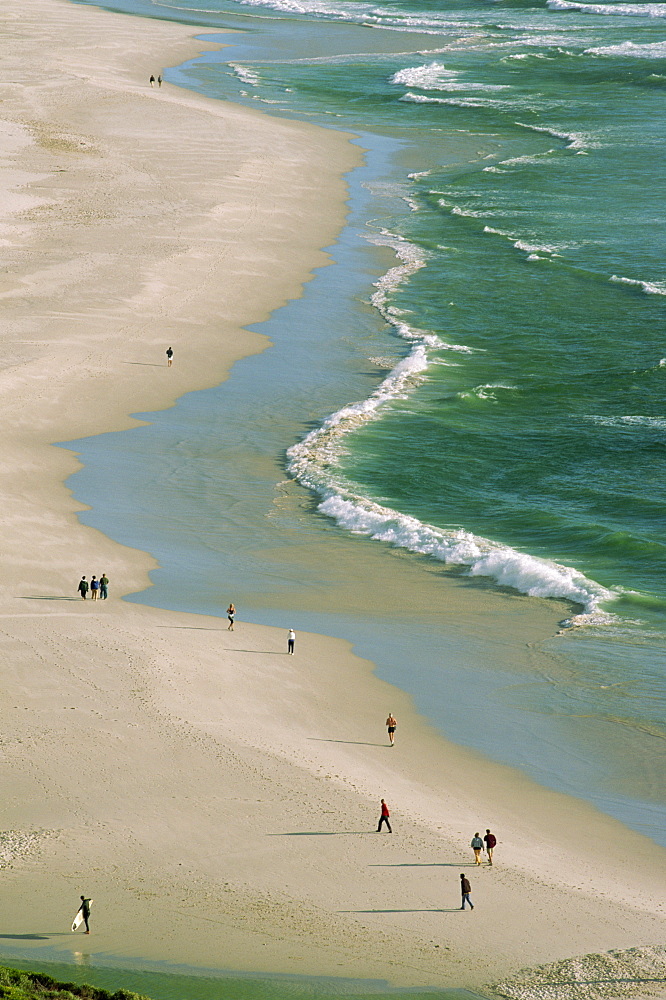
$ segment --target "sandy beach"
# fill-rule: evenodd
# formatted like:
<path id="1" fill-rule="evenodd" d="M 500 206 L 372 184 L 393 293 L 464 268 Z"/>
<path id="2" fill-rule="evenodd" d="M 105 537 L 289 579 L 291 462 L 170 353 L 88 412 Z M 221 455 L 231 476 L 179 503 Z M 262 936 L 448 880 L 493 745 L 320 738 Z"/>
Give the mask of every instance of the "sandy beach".
<path id="1" fill-rule="evenodd" d="M 376 978 L 407 986 L 488 988 L 528 967 L 565 963 L 502 992 L 510 996 L 666 996 L 664 853 L 653 843 L 579 801 L 541 788 L 520 774 L 446 742 L 415 713 L 408 697 L 379 679 L 342 641 L 298 633 L 295 657 L 287 657 L 285 630 L 190 615 L 121 602 L 120 596 L 146 588 L 154 560 L 82 525 L 64 481 L 76 469 L 76 457 L 54 443 L 133 426 L 131 414 L 169 407 L 181 394 L 223 382 L 235 360 L 268 347 L 266 339 L 245 330 L 297 295 L 345 222 L 345 175 L 362 156 L 349 137 L 147 82 L 205 48 L 185 26 L 113 14 L 57 0 L 7 0 L 1 15 L 10 54 L 3 66 L 1 238 L 6 261 L 0 292 L 4 315 L 0 618 L 5 652 L 1 709 L 3 916 L 0 939 L 33 934 L 36 957 L 45 946 L 156 960 L 213 968 Z M 496 864 L 475 869 L 469 841 L 488 826 L 498 835 Z M 81 601 L 75 592 L 80 576 L 105 572 L 111 580 L 109 601 Z M 90 938 L 73 937 L 67 929 L 81 892 L 95 899 Z M 381 796 L 392 806 L 393 835 L 375 833 Z M 460 913 L 459 872 L 471 879 L 475 912 Z M 399 719 L 396 746 L 390 750 L 383 723 L 390 710 Z M 623 954 L 581 965 L 569 959 L 611 950 Z M 172 369 L 165 365 L 168 345 L 176 352 Z"/>

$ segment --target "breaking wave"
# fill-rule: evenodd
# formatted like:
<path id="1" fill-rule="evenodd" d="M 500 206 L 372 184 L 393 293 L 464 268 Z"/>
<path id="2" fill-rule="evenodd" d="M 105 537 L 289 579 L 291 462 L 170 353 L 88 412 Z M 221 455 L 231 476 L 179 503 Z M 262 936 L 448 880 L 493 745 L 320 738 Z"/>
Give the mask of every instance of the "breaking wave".
<path id="1" fill-rule="evenodd" d="M 406 240 L 384 232 L 372 242 L 392 247 L 400 262 L 376 282 L 372 303 L 401 338 L 412 344 L 410 351 L 366 399 L 349 404 L 332 414 L 287 452 L 289 474 L 321 498 L 317 509 L 349 531 L 454 565 L 466 566 L 470 576 L 489 577 L 497 583 L 531 596 L 567 599 L 582 606 L 586 614 L 594 613 L 601 602 L 613 599 L 616 595 L 572 568 L 520 552 L 510 547 L 475 535 L 461 527 L 444 528 L 431 525 L 360 495 L 355 484 L 346 480 L 340 468 L 340 460 L 344 453 L 346 436 L 380 416 L 386 405 L 396 399 L 405 398 L 422 382 L 429 363 L 429 352 L 449 349 L 460 352 L 472 351 L 463 345 L 449 345 L 433 334 L 412 328 L 401 311 L 390 304 L 390 297 L 397 287 L 427 263 L 423 252 Z M 478 386 L 477 399 L 493 399 L 493 390 L 514 390 L 511 385 Z"/>
<path id="2" fill-rule="evenodd" d="M 666 295 L 666 282 L 649 282 L 636 279 L 632 279 L 616 275 L 612 275 L 609 280 L 614 283 L 624 284 L 638 288 L 647 294 Z"/>
<path id="3" fill-rule="evenodd" d="M 553 10 L 569 11 L 573 10 L 584 13 L 621 16 L 660 17 L 666 17 L 666 3 L 648 3 L 632 4 L 626 3 L 612 4 L 576 2 L 578 0 L 547 0 L 547 6 Z"/>
<path id="4" fill-rule="evenodd" d="M 594 144 L 589 139 L 589 138 L 580 133 L 573 133 L 561 132 L 551 128 L 547 127 L 533 125 L 522 122 L 515 122 L 517 126 L 536 132 L 547 134 L 567 142 L 567 149 L 582 151 Z"/>

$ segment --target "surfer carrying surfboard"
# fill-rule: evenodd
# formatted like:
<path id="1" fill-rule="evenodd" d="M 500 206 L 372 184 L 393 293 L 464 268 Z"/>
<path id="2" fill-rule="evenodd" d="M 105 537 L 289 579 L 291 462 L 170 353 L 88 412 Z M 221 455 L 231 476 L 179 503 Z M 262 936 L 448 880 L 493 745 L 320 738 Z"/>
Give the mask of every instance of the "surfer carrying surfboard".
<path id="1" fill-rule="evenodd" d="M 82 921 L 85 925 L 85 933 L 90 934 L 89 923 L 90 909 L 92 900 L 81 895 L 81 904 L 74 921 L 73 930 L 80 925 Z"/>

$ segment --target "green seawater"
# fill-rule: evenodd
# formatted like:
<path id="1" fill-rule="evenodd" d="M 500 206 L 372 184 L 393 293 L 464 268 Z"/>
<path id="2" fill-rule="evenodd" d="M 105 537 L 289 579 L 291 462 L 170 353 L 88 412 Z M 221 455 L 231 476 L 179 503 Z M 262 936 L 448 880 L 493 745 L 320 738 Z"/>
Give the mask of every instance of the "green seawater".
<path id="1" fill-rule="evenodd" d="M 480 995 L 466 990 L 412 989 L 396 989 L 378 981 L 308 977 L 284 975 L 266 976 L 162 966 L 141 968 L 135 963 L 96 964 L 89 959 L 73 964 L 62 961 L 35 961 L 13 957 L 4 959 L 12 968 L 44 973 L 63 983 L 87 984 L 113 992 L 127 990 L 154 1000 L 339 1000 L 402 1000 L 484 1000 Z"/>

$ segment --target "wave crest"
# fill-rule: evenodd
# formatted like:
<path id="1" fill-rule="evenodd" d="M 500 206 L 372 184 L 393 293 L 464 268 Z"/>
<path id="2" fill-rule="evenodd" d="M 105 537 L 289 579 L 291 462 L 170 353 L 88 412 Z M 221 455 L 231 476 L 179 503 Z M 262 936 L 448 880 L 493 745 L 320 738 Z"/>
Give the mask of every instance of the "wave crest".
<path id="1" fill-rule="evenodd" d="M 383 406 L 397 398 L 403 398 L 420 383 L 429 364 L 428 349 L 470 351 L 463 345 L 448 345 L 432 333 L 411 328 L 399 310 L 389 304 L 389 296 L 404 281 L 427 264 L 423 252 L 408 241 L 384 231 L 372 242 L 392 247 L 400 262 L 376 282 L 372 303 L 402 338 L 413 343 L 409 354 L 397 364 L 367 399 L 347 405 L 325 419 L 322 424 L 287 450 L 288 470 L 291 475 L 322 498 L 317 509 L 350 531 L 452 564 L 466 566 L 470 576 L 485 576 L 530 596 L 564 598 L 582 605 L 587 613 L 593 612 L 601 602 L 612 599 L 615 595 L 573 568 L 535 557 L 475 535 L 461 528 L 439 528 L 377 503 L 356 493 L 353 485 L 345 481 L 339 467 L 346 435 L 380 416 Z M 511 390 L 515 387 L 496 384 L 476 388 L 492 398 L 491 390 Z"/>
<path id="2" fill-rule="evenodd" d="M 626 284 L 641 289 L 644 293 L 649 294 L 666 295 L 666 282 L 649 282 L 636 279 L 632 279 L 613 274 L 609 280 L 614 283 Z"/>
<path id="3" fill-rule="evenodd" d="M 547 0 L 547 5 L 550 9 L 565 11 L 573 10 L 583 13 L 620 16 L 660 17 L 666 17 L 666 3 L 647 3 L 633 4 L 627 3 L 611 4 L 578 2 L 578 0 Z"/>

